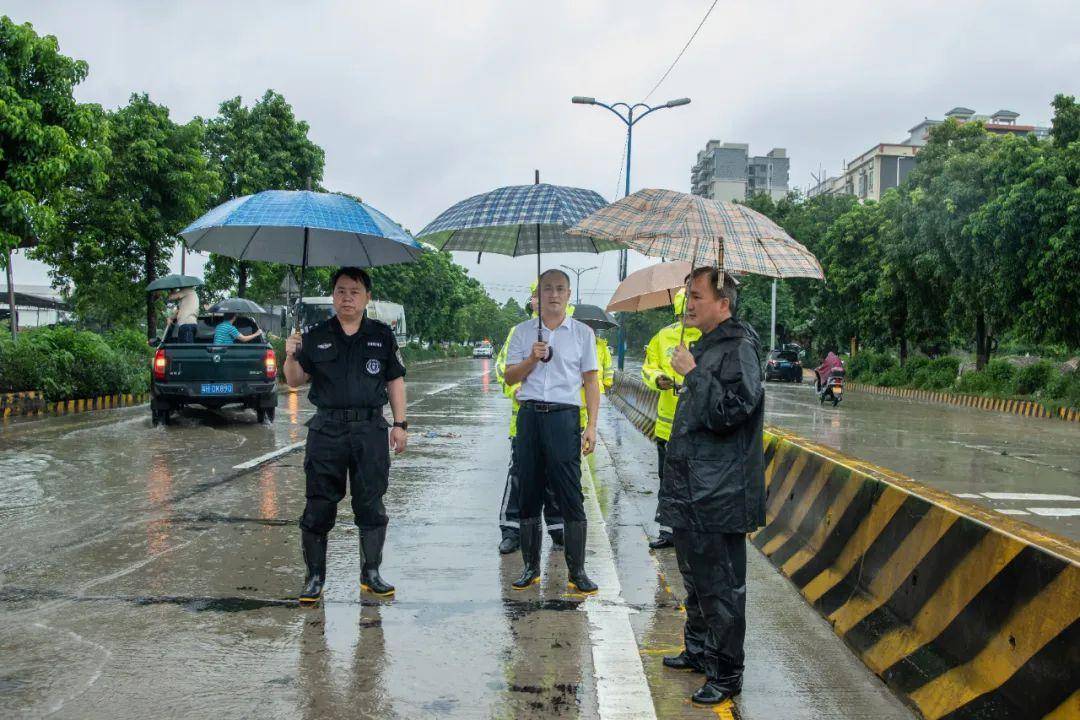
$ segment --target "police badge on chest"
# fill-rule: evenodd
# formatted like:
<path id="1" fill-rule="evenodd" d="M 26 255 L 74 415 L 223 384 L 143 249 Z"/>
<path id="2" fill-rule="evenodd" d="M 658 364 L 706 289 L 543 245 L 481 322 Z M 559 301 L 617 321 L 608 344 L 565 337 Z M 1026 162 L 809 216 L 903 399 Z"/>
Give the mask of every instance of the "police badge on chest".
<path id="1" fill-rule="evenodd" d="M 378 375 L 382 368 L 381 362 L 378 358 L 373 358 L 368 360 L 365 367 L 367 372 L 371 375 Z"/>

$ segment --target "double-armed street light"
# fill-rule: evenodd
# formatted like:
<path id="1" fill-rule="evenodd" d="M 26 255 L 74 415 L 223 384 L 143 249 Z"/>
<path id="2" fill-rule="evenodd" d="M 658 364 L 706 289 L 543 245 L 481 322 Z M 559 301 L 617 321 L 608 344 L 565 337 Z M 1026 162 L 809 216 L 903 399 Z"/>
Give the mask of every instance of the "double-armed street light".
<path id="1" fill-rule="evenodd" d="M 575 280 L 574 284 L 576 295 L 575 304 L 580 306 L 580 289 L 581 285 L 580 280 L 581 275 L 587 272 L 598 269 L 597 266 L 586 268 L 578 268 L 566 265 L 561 265 L 561 267 L 575 274 Z"/>
<path id="2" fill-rule="evenodd" d="M 612 112 L 625 124 L 627 129 L 626 152 L 625 195 L 630 195 L 630 179 L 632 148 L 632 133 L 634 125 L 649 114 L 658 110 L 686 105 L 692 101 L 688 98 L 682 98 L 671 100 L 661 105 L 651 106 L 645 103 L 630 104 L 625 102 L 610 104 L 603 103 L 592 97 L 575 96 L 571 99 L 573 104 L 594 105 L 602 107 Z M 625 357 L 625 335 L 621 324 L 618 331 L 618 367 L 623 370 Z M 628 254 L 626 250 L 621 250 L 619 256 L 618 276 L 620 281 L 625 280 L 627 273 Z"/>

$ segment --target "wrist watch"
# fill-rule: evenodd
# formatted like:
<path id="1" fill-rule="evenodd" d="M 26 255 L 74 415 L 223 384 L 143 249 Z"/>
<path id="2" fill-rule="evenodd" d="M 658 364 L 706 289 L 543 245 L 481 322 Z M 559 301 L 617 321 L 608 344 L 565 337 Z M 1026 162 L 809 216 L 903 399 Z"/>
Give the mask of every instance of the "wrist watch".
<path id="1" fill-rule="evenodd" d="M 407 431 L 408 427 L 408 422 L 404 420 L 402 421 L 396 421 L 393 423 L 393 427 L 400 428 Z"/>

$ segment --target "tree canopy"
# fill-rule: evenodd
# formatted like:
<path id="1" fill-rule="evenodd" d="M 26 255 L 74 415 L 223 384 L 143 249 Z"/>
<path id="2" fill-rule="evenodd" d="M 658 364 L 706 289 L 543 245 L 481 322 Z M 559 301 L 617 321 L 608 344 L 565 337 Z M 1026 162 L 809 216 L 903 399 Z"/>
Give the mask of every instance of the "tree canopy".
<path id="1" fill-rule="evenodd" d="M 87 77 L 88 64 L 61 54 L 55 36 L 38 36 L 30 24 L 17 24 L 4 15 L 0 20 L 0 252 L 0 264 L 7 268 L 12 249 L 31 247 L 55 234 L 60 224 L 61 209 L 70 197 L 92 190 L 103 182 L 104 153 L 102 146 L 103 113 L 100 106 L 75 102 L 72 90 Z"/>
<path id="2" fill-rule="evenodd" d="M 60 284 L 74 283 L 73 301 L 81 316 L 99 325 L 111 325 L 116 318 L 136 318 L 140 307 L 145 308 L 148 335 L 156 334 L 156 304 L 145 292 L 145 285 L 167 272 L 178 232 L 204 211 L 210 199 L 220 191 L 220 182 L 202 152 L 203 125 L 196 119 L 180 125 L 172 120 L 167 107 L 155 103 L 145 94 L 133 94 L 126 106 L 107 114 L 106 134 L 109 150 L 105 171 L 108 180 L 97 189 L 78 194 L 64 209 L 64 230 L 34 250 L 35 256 L 51 264 L 54 281 Z"/>
<path id="3" fill-rule="evenodd" d="M 281 94 L 269 89 L 250 108 L 244 105 L 241 97 L 235 97 L 220 103 L 217 116 L 205 121 L 204 148 L 211 165 L 222 179 L 221 189 L 212 201 L 216 205 L 233 198 L 269 190 L 320 190 L 325 160 L 325 152 L 308 137 L 310 129 L 307 122 L 297 119 L 291 106 Z M 249 282 L 259 287 L 252 299 L 267 301 L 268 297 L 258 295 L 279 287 L 285 271 L 264 263 L 253 263 L 213 254 L 206 267 L 206 280 L 209 292 L 234 291 L 240 297 L 249 297 Z M 250 278 L 253 273 L 261 277 Z"/>

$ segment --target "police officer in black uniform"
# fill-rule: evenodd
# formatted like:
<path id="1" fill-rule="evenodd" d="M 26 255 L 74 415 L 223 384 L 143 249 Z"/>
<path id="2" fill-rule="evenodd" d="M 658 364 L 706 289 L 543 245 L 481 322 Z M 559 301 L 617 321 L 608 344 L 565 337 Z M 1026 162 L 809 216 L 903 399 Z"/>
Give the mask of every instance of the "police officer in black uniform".
<path id="1" fill-rule="evenodd" d="M 311 381 L 309 398 L 318 410 L 309 423 L 304 465 L 306 477 L 306 506 L 300 522 L 303 554 L 307 572 L 300 603 L 314 603 L 320 600 L 326 576 L 327 535 L 334 525 L 338 502 L 344 497 L 348 478 L 359 539 L 362 591 L 385 597 L 393 595 L 396 590 L 379 575 L 388 519 L 382 499 L 389 482 L 390 448 L 399 455 L 407 445 L 405 370 L 391 327 L 363 315 L 371 297 L 371 278 L 362 268 L 342 267 L 332 277 L 335 316 L 287 339 L 283 371 L 291 388 Z M 382 413 L 388 401 L 395 420 L 387 438 L 388 424 Z"/>

